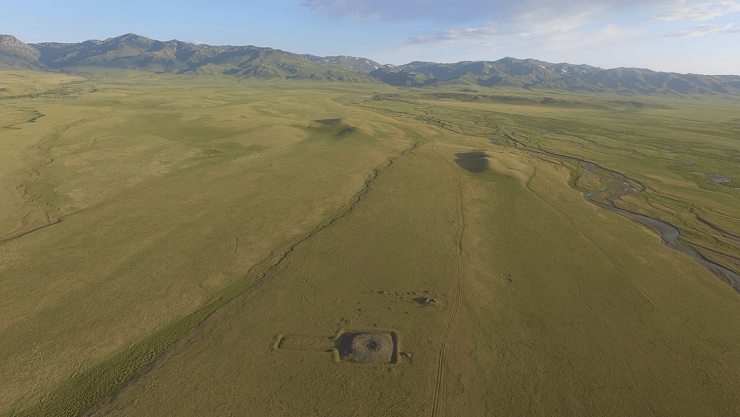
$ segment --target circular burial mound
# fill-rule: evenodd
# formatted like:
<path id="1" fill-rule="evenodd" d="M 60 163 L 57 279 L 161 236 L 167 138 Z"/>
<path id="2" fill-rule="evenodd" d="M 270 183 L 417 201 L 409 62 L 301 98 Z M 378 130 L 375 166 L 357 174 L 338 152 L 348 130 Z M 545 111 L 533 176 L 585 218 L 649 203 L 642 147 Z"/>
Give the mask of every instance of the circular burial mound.
<path id="1" fill-rule="evenodd" d="M 343 335 L 340 341 L 339 346 L 340 354 L 342 358 L 353 362 L 388 362 L 393 354 L 393 343 L 388 335 L 368 332 L 363 333 L 354 333 Z"/>

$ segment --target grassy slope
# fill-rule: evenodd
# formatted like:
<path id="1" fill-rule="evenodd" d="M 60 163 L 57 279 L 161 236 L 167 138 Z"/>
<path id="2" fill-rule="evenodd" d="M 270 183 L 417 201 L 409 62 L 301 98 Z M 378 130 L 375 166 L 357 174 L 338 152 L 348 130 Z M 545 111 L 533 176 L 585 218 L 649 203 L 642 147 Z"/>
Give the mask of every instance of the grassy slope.
<path id="1" fill-rule="evenodd" d="M 154 406 L 163 414 L 209 415 L 248 410 L 249 415 L 294 415 L 393 414 L 422 415 L 430 412 L 436 369 L 435 343 L 452 303 L 450 277 L 458 272 L 454 241 L 458 217 L 453 170 L 426 145 L 418 149 L 396 160 L 390 169 L 381 172 L 368 193 L 350 214 L 322 233 L 296 248 L 290 256 L 287 268 L 241 303 L 231 306 L 191 342 L 181 344 L 174 355 L 167 358 L 130 391 L 124 392 L 112 406 L 101 408 L 100 413 L 150 413 Z M 333 363 L 328 353 L 268 349 L 275 335 L 329 337 L 341 328 L 374 329 L 398 330 L 403 348 L 413 352 L 413 359 L 394 366 L 369 366 Z M 413 301 L 413 292 L 421 294 L 428 291 L 439 299 L 442 307 L 423 307 Z M 162 401 L 161 394 L 176 387 L 182 394 Z M 185 375 L 193 376 L 192 383 L 177 383 Z M 147 381 L 158 381 L 154 387 Z"/>
<path id="2" fill-rule="evenodd" d="M 454 221 L 453 200 L 460 174 L 466 217 L 462 309 L 449 344 L 445 397 L 437 413 L 481 415 L 733 415 L 740 404 L 732 388 L 738 382 L 738 296 L 687 256 L 663 247 L 651 233 L 626 219 L 596 209 L 568 186 L 569 170 L 479 139 L 430 131 L 431 142 L 397 161 L 384 172 L 352 214 L 290 255 L 291 266 L 247 301 L 224 312 L 194 341 L 189 341 L 111 403 L 100 408 L 97 415 L 161 412 L 165 414 L 220 415 L 247 409 L 251 415 L 339 414 L 374 415 L 423 415 L 432 411 L 441 339 L 452 316 L 458 271 L 452 258 L 457 230 L 447 225 Z M 332 364 L 328 354 L 266 350 L 264 343 L 279 333 L 328 336 L 349 317 L 358 328 L 395 327 L 413 358 L 398 366 L 360 367 Z M 492 171 L 476 175 L 449 166 L 455 153 L 474 149 L 489 152 Z M 435 317 L 439 312 L 408 303 L 408 292 L 426 288 L 437 291 L 445 318 Z M 389 304 L 377 290 L 387 290 L 402 305 Z M 426 237 L 432 229 L 447 236 L 447 241 Z M 440 116 L 451 117 L 455 110 L 438 108 Z M 268 320 L 254 316 L 254 311 L 269 311 Z M 387 104 L 397 112 L 403 111 L 403 103 Z M 438 248 L 446 245 L 452 253 L 446 258 Z M 428 132 L 430 127 L 418 124 L 419 132 Z M 415 248 L 424 248 L 426 255 L 416 255 Z"/>
<path id="3" fill-rule="evenodd" d="M 513 143 L 507 138 L 512 138 L 529 147 L 587 159 L 623 173 L 645 185 L 649 190 L 638 198 L 631 196 L 615 201 L 618 206 L 663 219 L 679 227 L 684 240 L 704 246 L 702 253 L 710 259 L 720 260 L 734 270 L 740 271 L 740 263 L 726 256 L 739 257 L 737 230 L 738 211 L 737 190 L 740 180 L 738 152 L 740 148 L 740 125 L 736 116 L 737 102 L 706 99 L 653 99 L 634 97 L 642 107 L 631 105 L 632 97 L 571 95 L 554 92 L 547 94 L 557 102 L 567 105 L 532 105 L 540 100 L 534 95 L 513 100 L 497 99 L 482 103 L 457 100 L 428 100 L 429 95 L 408 95 L 403 99 L 369 101 L 364 104 L 384 113 L 411 117 L 463 133 L 487 138 L 507 147 Z M 707 174 L 720 175 L 732 181 L 717 185 Z M 724 229 L 727 234 L 708 227 L 698 216 Z M 606 184 L 596 182 L 581 190 L 597 190 Z M 502 91 L 499 97 L 515 92 Z"/>
<path id="4" fill-rule="evenodd" d="M 50 115 L 8 133 L 17 134 L 32 129 L 52 163 L 36 167 L 42 178 L 27 184 L 37 204 L 54 205 L 60 224 L 3 243 L 1 273 L 4 290 L 2 333 L 2 410 L 29 405 L 65 377 L 108 358 L 177 319 L 192 313 L 234 286 L 243 287 L 253 282 L 261 267 L 248 274 L 248 270 L 265 259 L 268 266 L 286 246 L 343 209 L 374 168 L 409 144 L 402 131 L 388 123 L 363 121 L 356 111 L 346 111 L 323 92 L 304 91 L 299 98 L 295 92 L 244 86 L 235 91 L 236 83 L 202 85 L 197 77 L 186 86 L 134 77 L 107 84 L 94 83 L 98 90 L 75 99 L 17 101 L 14 105 L 28 107 Z M 310 120 L 342 116 L 358 130 L 342 137 Z M 130 363 L 112 365 L 127 368 Z"/>
<path id="5" fill-rule="evenodd" d="M 657 102 L 673 109 L 625 110 L 610 97 L 566 96 L 573 100 L 608 102 L 595 110 L 427 99 L 397 89 L 403 101 L 369 100 L 379 86 L 345 88 L 336 84 L 235 83 L 217 78 L 191 78 L 184 86 L 159 78 L 123 72 L 115 79 L 89 81 L 97 92 L 66 98 L 9 102 L 13 109 L 32 109 L 48 115 L 14 133 L 43 139 L 41 150 L 55 161 L 38 167 L 40 178 L 28 185 L 38 204 L 53 204 L 61 223 L 1 244 L 0 275 L 5 289 L 1 345 L 2 410 L 26 408 L 55 386 L 45 402 L 21 413 L 31 415 L 75 415 L 180 337 L 212 311 L 242 292 L 276 261 L 279 267 L 261 286 L 234 301 L 180 343 L 149 372 L 96 411 L 100 414 L 269 415 L 401 415 L 442 414 L 571 415 L 733 415 L 740 406 L 734 387 L 739 383 L 740 297 L 688 257 L 664 247 L 643 227 L 585 202 L 569 185 L 572 168 L 489 142 L 507 133 L 520 141 L 586 157 L 649 181 L 657 203 L 623 202 L 685 220 L 685 228 L 713 236 L 680 208 L 691 204 L 737 235 L 737 190 L 706 184 L 706 177 L 660 166 L 666 148 L 716 169 L 731 166 L 736 131 L 725 103 L 693 105 L 694 101 Z M 328 337 L 339 328 L 373 328 L 398 330 L 403 349 L 414 354 L 397 365 L 359 366 L 332 363 L 329 354 L 269 349 L 276 334 Z M 454 165 L 454 153 L 484 149 L 490 156 L 491 171 L 474 175 Z M 441 301 L 439 307 L 423 307 L 410 300 L 425 290 Z M 344 117 L 343 125 L 321 125 L 310 120 Z M 386 166 L 386 160 L 418 142 L 423 143 Z M 316 234 L 310 230 L 338 219 Z M 347 125 L 359 130 L 338 136 Z M 437 125 L 473 135 L 450 133 Z"/>
<path id="6" fill-rule="evenodd" d="M 42 203 L 29 204 L 24 184 L 33 181 L 39 174 L 33 170 L 36 166 L 46 163 L 48 156 L 38 147 L 39 141 L 56 133 L 57 130 L 47 128 L 52 125 L 64 126 L 75 113 L 66 112 L 50 114 L 41 113 L 34 104 L 40 100 L 47 99 L 63 99 L 73 93 L 82 91 L 80 85 L 83 78 L 57 74 L 17 70 L 0 71 L 0 125 L 3 139 L 0 143 L 0 241 L 49 224 L 54 220 L 52 208 Z"/>
<path id="7" fill-rule="evenodd" d="M 734 415 L 740 402 L 731 388 L 738 380 L 738 347 L 737 320 L 738 296 L 687 257 L 661 246 L 656 238 L 625 219 L 596 210 L 565 186 L 568 172 L 530 160 L 514 172 L 528 175 L 524 182 L 510 176 L 510 156 L 498 153 L 492 160 L 497 171 L 472 182 L 471 205 L 477 209 L 474 218 L 478 227 L 471 227 L 468 236 L 471 267 L 465 325 L 458 333 L 460 348 L 452 364 L 450 407 L 465 407 L 480 415 Z"/>

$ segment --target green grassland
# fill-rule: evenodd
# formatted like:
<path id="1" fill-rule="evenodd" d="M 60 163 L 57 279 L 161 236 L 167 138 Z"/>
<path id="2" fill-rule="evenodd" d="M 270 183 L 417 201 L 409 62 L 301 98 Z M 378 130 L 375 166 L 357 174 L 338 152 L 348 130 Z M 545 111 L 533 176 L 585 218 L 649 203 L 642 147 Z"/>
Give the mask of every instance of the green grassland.
<path id="1" fill-rule="evenodd" d="M 638 191 L 606 196 L 617 207 L 667 221 L 682 231 L 679 241 L 734 272 L 740 271 L 740 104 L 722 99 L 633 97 L 480 88 L 464 91 L 452 87 L 404 89 L 379 84 L 242 80 L 216 76 L 156 74 L 114 70 L 67 76 L 16 70 L 0 72 L 0 148 L 0 315 L 0 415 L 36 416 L 79 415 L 481 415 L 740 415 L 740 295 L 686 254 L 662 245 L 656 234 L 635 220 L 589 203 L 582 196 L 618 181 L 603 173 L 616 172 L 644 186 Z M 401 355 L 395 363 L 361 364 L 338 362 L 325 349 L 340 330 L 393 332 Z M 461 168 L 456 154 L 485 151 L 488 170 L 476 173 Z M 309 341 L 306 349 L 280 348 L 280 339 Z M 423 306 L 414 298 L 435 297 L 437 306 Z"/>

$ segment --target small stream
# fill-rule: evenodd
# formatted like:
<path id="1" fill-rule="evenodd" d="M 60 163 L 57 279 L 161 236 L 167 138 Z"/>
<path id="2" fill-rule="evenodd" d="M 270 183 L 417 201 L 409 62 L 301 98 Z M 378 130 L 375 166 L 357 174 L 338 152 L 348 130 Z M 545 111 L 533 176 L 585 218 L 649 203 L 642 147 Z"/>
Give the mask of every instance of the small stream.
<path id="1" fill-rule="evenodd" d="M 733 271 L 705 257 L 692 244 L 682 240 L 677 244 L 680 237 L 680 230 L 668 222 L 618 207 L 611 201 L 621 196 L 632 193 L 637 194 L 646 191 L 646 187 L 640 182 L 616 171 L 601 166 L 593 162 L 582 159 L 545 150 L 539 148 L 535 150 L 521 144 L 509 135 L 505 135 L 513 144 L 512 148 L 561 160 L 566 160 L 573 163 L 580 164 L 585 167 L 585 171 L 595 175 L 604 180 L 615 182 L 597 191 L 584 194 L 585 200 L 601 208 L 612 211 L 635 220 L 652 230 L 661 238 L 661 243 L 670 248 L 685 253 L 724 282 L 730 285 L 740 295 L 740 274 Z"/>

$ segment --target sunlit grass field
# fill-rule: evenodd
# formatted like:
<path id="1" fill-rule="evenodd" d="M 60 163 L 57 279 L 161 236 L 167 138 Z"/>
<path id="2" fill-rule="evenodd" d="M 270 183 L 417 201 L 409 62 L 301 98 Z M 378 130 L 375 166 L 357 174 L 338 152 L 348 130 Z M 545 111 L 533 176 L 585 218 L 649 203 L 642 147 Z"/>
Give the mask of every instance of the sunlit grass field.
<path id="1" fill-rule="evenodd" d="M 582 196 L 611 184 L 575 160 L 588 161 L 638 181 L 645 189 L 613 198 L 617 207 L 665 221 L 681 230 L 680 244 L 694 246 L 704 257 L 740 273 L 740 103 L 708 97 L 634 97 L 477 88 L 400 89 L 378 84 L 236 80 L 228 77 L 159 75 L 132 71 L 96 72 L 72 76 L 7 70 L 0 73 L 0 231 L 0 415 L 271 415 L 409 415 L 683 415 L 740 416 L 740 294 L 686 254 L 664 246 L 654 232 L 632 219 L 588 202 Z M 361 364 L 338 362 L 317 342 L 318 349 L 280 349 L 279 339 L 327 341 L 340 330 L 393 332 L 400 355 L 395 363 Z M 485 152 L 488 169 L 478 173 L 464 169 L 457 154 Z M 420 296 L 435 298 L 436 306 L 422 306 Z"/>

